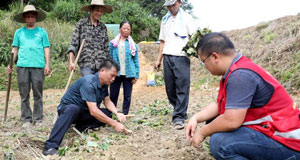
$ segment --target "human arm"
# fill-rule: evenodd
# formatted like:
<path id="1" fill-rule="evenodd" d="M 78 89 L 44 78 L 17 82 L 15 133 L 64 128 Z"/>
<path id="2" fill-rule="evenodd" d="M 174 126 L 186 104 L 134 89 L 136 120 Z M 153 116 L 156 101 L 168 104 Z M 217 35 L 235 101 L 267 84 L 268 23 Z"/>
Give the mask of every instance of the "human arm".
<path id="1" fill-rule="evenodd" d="M 74 62 L 74 53 L 75 52 L 71 51 L 69 53 L 69 68 L 68 69 L 70 73 L 73 69 L 75 72 L 76 66 Z"/>
<path id="2" fill-rule="evenodd" d="M 115 114 L 120 122 L 125 122 L 126 120 L 126 118 L 124 114 L 120 113 L 118 113 L 116 108 L 114 104 L 110 99 L 109 96 L 107 96 L 105 97 L 103 102 L 106 108 L 114 114 Z"/>
<path id="3" fill-rule="evenodd" d="M 162 54 L 163 50 L 165 41 L 164 40 L 160 40 L 159 48 L 158 52 L 158 56 L 154 67 L 157 71 L 160 67 L 161 63 L 161 62 L 163 58 L 163 52 Z"/>
<path id="4" fill-rule="evenodd" d="M 133 56 L 133 60 L 136 70 L 136 77 L 132 79 L 132 84 L 135 84 L 139 78 L 140 66 L 139 61 L 138 48 L 138 47 L 135 43 L 136 51 L 135 56 Z"/>
<path id="5" fill-rule="evenodd" d="M 197 124 L 208 120 L 213 118 L 217 116 L 218 114 L 218 107 L 217 103 L 213 102 L 212 102 L 205 108 L 199 112 L 194 115 L 189 121 L 186 127 L 186 138 L 190 141 L 191 141 L 195 133 L 197 126 Z"/>
<path id="6" fill-rule="evenodd" d="M 205 140 L 206 137 L 218 132 L 227 132 L 232 131 L 238 128 L 242 125 L 246 115 L 247 111 L 247 109 L 226 109 L 224 113 L 220 115 L 211 122 L 210 123 L 203 126 L 195 133 L 190 142 L 194 147 L 199 147 L 200 143 Z"/>
<path id="7" fill-rule="evenodd" d="M 252 97 L 258 93 L 256 88 L 267 88 L 263 85 L 259 85 L 262 80 L 256 73 L 247 69 L 240 69 L 233 72 L 229 77 L 226 84 L 226 92 L 227 94 L 226 99 L 225 112 L 217 117 L 213 121 L 208 124 L 201 127 L 199 131 L 193 136 L 191 143 L 196 147 L 208 136 L 212 135 L 213 133 L 220 132 L 225 132 L 234 130 L 238 128 L 243 124 L 248 108 L 256 104 L 259 100 Z M 260 101 L 262 96 L 266 96 L 269 92 L 264 92 L 259 97 Z M 260 103 L 263 105 L 268 101 L 268 97 L 265 103 Z"/>
<path id="8" fill-rule="evenodd" d="M 128 132 L 125 126 L 122 124 L 114 120 L 107 116 L 98 108 L 96 103 L 92 102 L 86 102 L 89 110 L 90 114 L 98 120 L 113 127 L 114 128 L 116 132 L 121 132 L 128 133 Z"/>
<path id="9" fill-rule="evenodd" d="M 50 49 L 51 48 L 48 47 L 44 48 L 45 63 L 44 73 L 46 76 L 50 74 Z"/>
<path id="10" fill-rule="evenodd" d="M 13 47 L 11 53 L 11 54 L 15 54 L 13 56 L 13 61 L 14 63 L 18 54 L 18 47 Z M 11 68 L 10 67 L 10 66 L 7 67 L 8 71 L 8 74 L 12 73 L 13 69 Z"/>
<path id="11" fill-rule="evenodd" d="M 79 47 L 81 40 L 81 26 L 83 22 L 82 21 L 81 19 L 76 25 L 74 30 L 70 44 L 67 52 L 69 56 L 69 66 L 68 68 L 70 73 L 71 71 L 76 69 L 76 66 L 74 62 L 75 58 L 74 58 L 79 49 Z"/>

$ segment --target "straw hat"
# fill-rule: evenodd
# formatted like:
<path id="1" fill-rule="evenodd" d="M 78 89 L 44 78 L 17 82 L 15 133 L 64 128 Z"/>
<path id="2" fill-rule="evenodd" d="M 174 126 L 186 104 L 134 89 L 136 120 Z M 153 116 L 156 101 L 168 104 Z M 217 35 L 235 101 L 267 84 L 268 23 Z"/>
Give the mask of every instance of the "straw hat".
<path id="1" fill-rule="evenodd" d="M 24 19 L 23 15 L 28 12 L 33 12 L 37 13 L 37 15 L 36 22 L 40 22 L 44 20 L 46 18 L 46 14 L 42 11 L 41 10 L 37 10 L 33 5 L 26 5 L 24 8 L 23 12 L 15 15 L 13 18 L 14 21 L 22 23 L 25 23 L 25 19 Z"/>
<path id="2" fill-rule="evenodd" d="M 102 11 L 105 13 L 112 13 L 113 11 L 113 10 L 112 6 L 108 5 L 106 5 L 104 4 L 104 0 L 92 0 L 91 4 L 89 5 L 84 6 L 80 9 L 83 11 L 91 11 L 91 6 L 99 6 L 103 7 L 104 10 Z"/>

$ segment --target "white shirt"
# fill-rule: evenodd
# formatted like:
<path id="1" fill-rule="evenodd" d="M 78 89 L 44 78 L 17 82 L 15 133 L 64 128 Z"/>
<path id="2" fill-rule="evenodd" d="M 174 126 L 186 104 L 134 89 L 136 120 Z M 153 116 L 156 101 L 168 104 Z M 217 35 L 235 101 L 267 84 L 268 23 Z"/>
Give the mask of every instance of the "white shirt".
<path id="1" fill-rule="evenodd" d="M 126 63 L 125 56 L 126 58 L 125 53 L 125 41 L 121 41 L 120 39 L 118 46 L 119 55 L 120 67 L 120 75 L 126 75 Z"/>
<path id="2" fill-rule="evenodd" d="M 170 16 L 166 22 L 165 23 L 161 23 L 160 31 L 159 40 L 163 40 L 165 43 L 164 42 L 163 54 L 169 55 L 180 56 L 186 56 L 186 55 L 183 51 L 182 53 L 182 48 L 185 46 L 189 39 L 189 37 L 184 38 L 184 39 L 174 34 L 175 30 L 175 23 L 179 16 L 177 16 L 178 14 L 175 16 L 177 17 Z M 192 16 L 186 13 L 183 13 L 182 15 L 182 19 L 185 27 L 186 27 L 187 32 L 190 36 L 198 29 L 198 25 L 195 24 L 195 20 L 192 17 Z"/>

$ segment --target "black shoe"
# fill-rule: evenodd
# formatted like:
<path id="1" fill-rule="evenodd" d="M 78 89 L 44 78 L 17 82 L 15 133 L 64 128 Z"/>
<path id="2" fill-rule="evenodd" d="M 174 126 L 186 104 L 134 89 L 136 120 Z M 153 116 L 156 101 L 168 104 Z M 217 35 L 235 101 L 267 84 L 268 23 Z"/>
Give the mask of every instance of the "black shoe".
<path id="1" fill-rule="evenodd" d="M 50 148 L 48 149 L 44 149 L 42 153 L 42 154 L 46 156 L 51 155 L 57 154 L 58 152 L 58 150 L 54 148 Z"/>
<path id="2" fill-rule="evenodd" d="M 187 114 L 184 116 L 184 120 L 187 120 L 188 119 L 188 115 Z"/>

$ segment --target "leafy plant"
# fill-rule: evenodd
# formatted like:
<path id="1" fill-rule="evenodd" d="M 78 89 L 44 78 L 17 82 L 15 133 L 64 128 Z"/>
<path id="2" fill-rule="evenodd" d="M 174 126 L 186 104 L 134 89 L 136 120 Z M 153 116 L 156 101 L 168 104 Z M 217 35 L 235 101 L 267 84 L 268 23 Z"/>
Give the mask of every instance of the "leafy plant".
<path id="1" fill-rule="evenodd" d="M 54 18 L 58 18 L 61 20 L 68 22 L 76 23 L 80 19 L 86 16 L 88 12 L 84 12 L 80 10 L 83 5 L 88 4 L 88 2 L 82 3 L 81 1 L 77 0 L 56 0 L 53 9 L 50 14 L 50 17 Z"/>
<path id="2" fill-rule="evenodd" d="M 264 31 L 262 34 L 263 38 L 266 43 L 270 43 L 272 40 L 276 38 L 276 35 L 272 32 L 267 33 L 267 32 Z"/>
<path id="3" fill-rule="evenodd" d="M 187 43 L 185 47 L 183 47 L 182 51 L 186 53 L 188 57 L 193 56 L 198 58 L 197 50 L 196 50 L 198 42 L 199 42 L 202 37 L 206 34 L 211 32 L 211 30 L 207 28 L 203 28 L 205 29 L 199 29 L 192 35 L 190 39 Z"/>
<path id="4" fill-rule="evenodd" d="M 260 31 L 268 27 L 269 26 L 268 23 L 264 22 L 263 22 L 259 24 L 258 24 L 255 29 L 256 31 Z"/>
<path id="5" fill-rule="evenodd" d="M 65 154 L 69 149 L 69 147 L 65 146 L 67 147 L 63 147 L 59 148 L 58 152 L 59 156 L 65 156 Z"/>

